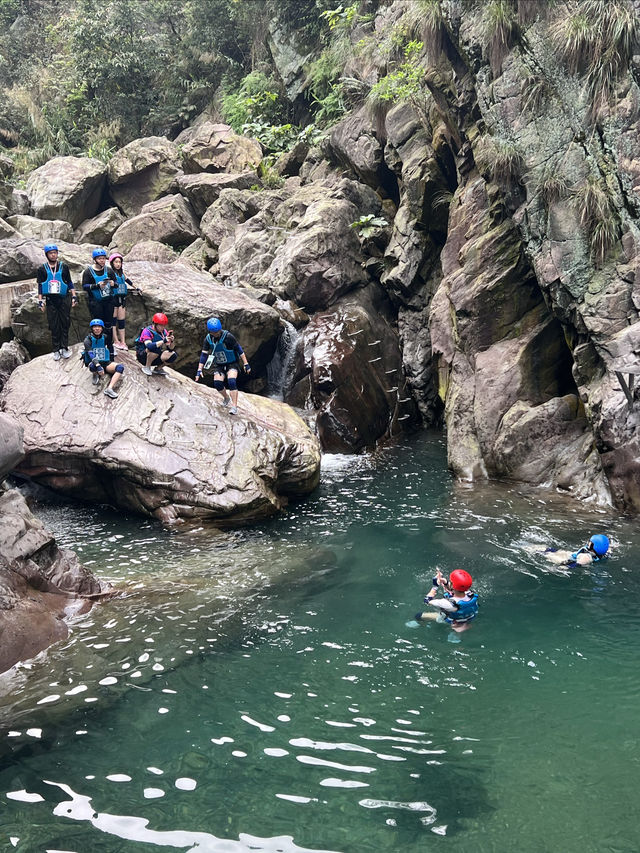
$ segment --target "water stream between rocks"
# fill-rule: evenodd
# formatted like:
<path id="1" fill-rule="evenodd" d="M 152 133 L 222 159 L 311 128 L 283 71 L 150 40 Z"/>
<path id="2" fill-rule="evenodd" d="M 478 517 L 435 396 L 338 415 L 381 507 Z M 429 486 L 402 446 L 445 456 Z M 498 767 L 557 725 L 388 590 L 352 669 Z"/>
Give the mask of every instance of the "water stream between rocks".
<path id="1" fill-rule="evenodd" d="M 83 562 L 122 588 L 124 595 L 77 620 L 69 640 L 0 679 L 2 850 L 115 853 L 122 851 L 398 851 L 407 849 L 536 853 L 637 852 L 636 806 L 640 769 L 637 753 L 638 653 L 640 633 L 638 553 L 640 533 L 636 522 L 541 491 L 521 492 L 496 483 L 467 488 L 451 480 L 441 437 L 424 435 L 366 457 L 325 457 L 320 489 L 269 523 L 236 532 L 168 532 L 155 523 L 47 499 L 35 510 L 64 546 L 75 548 Z M 481 600 L 480 616 L 457 644 L 444 624 L 413 628 L 406 624 L 421 606 L 436 564 L 445 572 L 463 566 L 473 573 Z M 615 545 L 611 560 L 568 573 L 532 553 L 534 543 L 578 546 L 594 531 L 608 532 Z"/>

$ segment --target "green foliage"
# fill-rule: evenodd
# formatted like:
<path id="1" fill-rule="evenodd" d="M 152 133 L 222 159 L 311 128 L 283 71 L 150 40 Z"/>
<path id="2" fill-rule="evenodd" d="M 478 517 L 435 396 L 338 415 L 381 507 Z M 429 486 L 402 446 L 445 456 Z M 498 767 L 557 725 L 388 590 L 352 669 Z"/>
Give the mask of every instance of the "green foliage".
<path id="1" fill-rule="evenodd" d="M 576 211 L 580 216 L 580 221 L 588 233 L 592 254 L 596 263 L 602 263 L 610 250 L 616 243 L 619 233 L 619 228 L 614 204 L 601 180 L 591 174 L 585 181 L 573 191 L 573 203 Z"/>
<path id="2" fill-rule="evenodd" d="M 388 224 L 387 220 L 381 217 L 378 217 L 373 214 L 367 214 L 369 215 L 364 215 L 350 225 L 351 228 L 357 229 L 360 236 L 364 238 L 368 238 L 375 234 L 376 230 L 379 228 L 386 227 Z"/>
<path id="3" fill-rule="evenodd" d="M 341 4 L 336 9 L 324 11 L 319 17 L 328 24 L 330 30 L 343 29 L 347 29 L 351 27 L 356 18 L 358 10 L 358 3 L 353 4 L 345 7 Z"/>
<path id="4" fill-rule="evenodd" d="M 488 137 L 482 140 L 476 153 L 476 164 L 481 172 L 488 173 L 493 181 L 505 187 L 519 179 L 521 175 L 524 161 L 522 155 L 515 142 L 509 139 Z"/>
<path id="5" fill-rule="evenodd" d="M 275 80 L 259 71 L 254 71 L 244 77 L 238 89 L 224 95 L 222 103 L 222 114 L 225 121 L 232 126 L 235 131 L 241 134 L 243 126 L 254 123 L 264 125 L 280 123 L 287 118 L 287 107 L 279 92 L 279 86 Z"/>
<path id="6" fill-rule="evenodd" d="M 422 91 L 425 71 L 419 61 L 419 55 L 423 48 L 423 43 L 419 41 L 411 41 L 404 50 L 404 60 L 398 68 L 379 80 L 371 89 L 369 95 L 369 101 L 374 104 L 379 101 L 386 102 L 396 102 L 402 100 L 406 100 Z"/>
<path id="7" fill-rule="evenodd" d="M 509 49 L 515 42 L 521 33 L 516 10 L 511 0 L 490 0 L 485 9 L 483 16 L 483 23 L 489 60 L 494 76 L 500 73 L 503 61 Z"/>
<path id="8" fill-rule="evenodd" d="M 536 190 L 541 196 L 547 208 L 552 203 L 562 198 L 568 197 L 570 193 L 570 187 L 568 182 L 562 173 L 559 161 L 552 160 L 547 162 L 538 174 Z"/>
<path id="9" fill-rule="evenodd" d="M 559 20 L 553 31 L 555 44 L 570 72 L 586 75 L 586 82 L 596 112 L 609 98 L 620 75 L 628 65 L 638 33 L 638 17 L 628 0 L 581 0 L 580 4 L 572 3 L 572 14 Z"/>
<path id="10" fill-rule="evenodd" d="M 258 174 L 261 180 L 263 189 L 277 189 L 283 186 L 285 181 L 284 177 L 279 174 L 274 167 L 274 157 L 265 157 L 258 166 Z"/>

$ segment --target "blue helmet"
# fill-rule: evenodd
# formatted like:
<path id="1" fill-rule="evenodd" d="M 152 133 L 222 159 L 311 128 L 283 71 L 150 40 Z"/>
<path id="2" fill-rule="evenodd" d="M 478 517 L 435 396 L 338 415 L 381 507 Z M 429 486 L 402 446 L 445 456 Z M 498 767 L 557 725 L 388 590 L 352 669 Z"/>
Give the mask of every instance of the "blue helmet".
<path id="1" fill-rule="evenodd" d="M 107 257 L 107 252 L 103 249 L 99 248 L 92 250 L 92 257 L 94 260 L 98 257 Z"/>
<path id="2" fill-rule="evenodd" d="M 59 251 L 58 246 L 54 244 L 46 244 L 44 247 L 44 251 L 45 255 L 52 251 Z"/>
<path id="3" fill-rule="evenodd" d="M 96 326 L 98 326 L 104 329 L 104 323 L 102 319 L 92 319 L 90 323 L 90 328 Z"/>
<path id="4" fill-rule="evenodd" d="M 609 549 L 610 543 L 608 537 L 603 534 L 596 534 L 591 536 L 589 542 L 593 546 L 593 550 L 598 557 L 601 557 L 605 555 Z"/>
<path id="5" fill-rule="evenodd" d="M 218 332 L 222 330 L 222 326 L 221 322 L 218 318 L 212 317 L 207 322 L 207 330 L 210 332 Z"/>

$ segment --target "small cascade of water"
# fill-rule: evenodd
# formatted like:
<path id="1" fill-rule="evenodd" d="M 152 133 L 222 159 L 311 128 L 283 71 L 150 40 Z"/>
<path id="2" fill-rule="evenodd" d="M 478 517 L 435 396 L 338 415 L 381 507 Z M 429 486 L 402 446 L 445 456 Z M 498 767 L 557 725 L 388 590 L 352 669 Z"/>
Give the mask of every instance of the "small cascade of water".
<path id="1" fill-rule="evenodd" d="M 268 397 L 283 401 L 286 382 L 299 335 L 294 326 L 288 321 L 281 319 L 283 327 L 273 358 L 267 366 L 267 386 L 266 393 Z"/>

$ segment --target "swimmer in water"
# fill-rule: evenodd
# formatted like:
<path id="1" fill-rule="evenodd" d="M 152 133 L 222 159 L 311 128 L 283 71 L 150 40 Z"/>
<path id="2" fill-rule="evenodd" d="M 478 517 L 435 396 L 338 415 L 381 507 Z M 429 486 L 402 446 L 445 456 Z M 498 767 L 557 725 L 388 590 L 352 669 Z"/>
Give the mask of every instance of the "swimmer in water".
<path id="1" fill-rule="evenodd" d="M 453 631 L 460 633 L 468 629 L 478 612 L 478 595 L 471 588 L 473 580 L 470 574 L 464 570 L 454 570 L 447 581 L 438 568 L 432 583 L 432 588 L 424 599 L 425 603 L 433 607 L 432 611 L 417 612 L 415 619 L 418 623 L 426 621 L 434 621 L 445 622 L 450 625 Z M 444 590 L 444 597 L 437 597 L 440 587 Z"/>
<path id="2" fill-rule="evenodd" d="M 605 558 L 608 554 L 610 546 L 610 542 L 607 536 L 603 534 L 594 534 L 590 538 L 586 545 L 574 552 L 552 548 L 548 548 L 543 552 L 545 557 L 550 561 L 558 565 L 563 565 L 573 568 L 587 565 Z"/>

